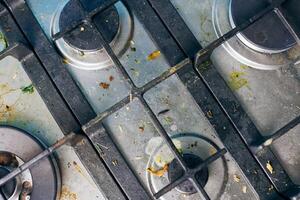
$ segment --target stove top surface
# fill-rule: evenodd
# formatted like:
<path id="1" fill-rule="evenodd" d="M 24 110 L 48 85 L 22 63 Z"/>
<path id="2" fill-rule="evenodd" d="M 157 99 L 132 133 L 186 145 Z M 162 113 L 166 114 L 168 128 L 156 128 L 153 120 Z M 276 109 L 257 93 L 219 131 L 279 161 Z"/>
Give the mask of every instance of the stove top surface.
<path id="1" fill-rule="evenodd" d="M 293 0 L 281 1 L 254 1 L 244 2 L 237 0 L 177 0 L 157 1 L 153 0 L 121 1 L 54 0 L 50 1 L 32 0 L 2 0 L 0 7 L 0 179 L 17 170 L 22 171 L 0 187 L 0 200 L 31 199 L 64 200 L 95 199 L 220 199 L 224 200 L 245 199 L 300 199 L 300 139 L 299 135 L 300 105 L 300 67 L 299 24 L 295 16 L 299 2 Z M 71 133 L 75 135 L 70 142 L 60 143 L 60 139 Z M 34 162 L 33 166 L 23 167 L 29 162 Z M 38 154 L 44 158 L 38 162 Z"/>

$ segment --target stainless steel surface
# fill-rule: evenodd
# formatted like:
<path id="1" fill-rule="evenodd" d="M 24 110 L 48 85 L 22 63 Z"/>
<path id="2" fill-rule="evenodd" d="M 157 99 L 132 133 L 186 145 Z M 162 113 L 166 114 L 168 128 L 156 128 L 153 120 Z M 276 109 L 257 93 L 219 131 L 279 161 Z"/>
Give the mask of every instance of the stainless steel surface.
<path id="1" fill-rule="evenodd" d="M 299 66 L 295 65 L 299 60 L 300 52 L 298 45 L 285 53 L 273 55 L 266 55 L 252 51 L 246 47 L 236 37 L 214 51 L 212 58 L 214 64 L 237 96 L 245 109 L 263 134 L 267 135 L 274 132 L 294 117 L 300 114 L 300 97 Z M 160 178 L 146 170 L 150 168 L 159 169 L 172 160 L 168 147 L 164 144 L 137 99 L 132 99 L 130 104 L 116 113 L 106 118 L 104 123 L 113 139 L 131 167 L 142 183 L 152 193 L 156 192 L 168 183 L 168 178 L 166 173 Z M 168 109 L 169 111 L 159 116 L 160 120 L 173 140 L 176 147 L 185 152 L 197 154 L 203 159 L 214 153 L 217 147 L 222 148 L 223 144 L 217 137 L 213 128 L 177 76 L 175 75 L 145 94 L 145 98 L 155 113 Z M 36 91 L 32 94 L 23 94 L 19 88 L 30 84 L 29 80 L 18 61 L 10 56 L 0 61 L 0 102 L 4 105 L 8 105 L 12 110 L 0 107 L 0 124 L 11 125 L 27 131 L 38 137 L 49 145 L 55 142 L 62 134 Z M 66 66 L 97 113 L 100 113 L 128 95 L 129 89 L 107 57 L 104 51 L 104 63 L 82 64 L 81 60 L 66 62 Z M 132 31 L 132 38 L 126 37 L 120 41 L 126 42 L 124 55 L 120 59 L 137 86 L 141 86 L 153 79 L 169 67 L 163 55 L 152 61 L 147 60 L 147 56 L 158 49 L 138 20 L 133 16 L 129 21 L 123 23 L 124 28 Z M 171 0 L 201 44 L 205 46 L 231 28 L 228 17 L 229 0 L 185 0 Z M 209 179 L 205 187 L 213 199 L 231 200 L 238 199 L 259 199 L 229 153 L 224 158 L 209 166 Z M 74 152 L 72 147 L 65 146 L 56 153 L 61 173 L 62 189 L 60 200 L 95 199 L 105 199 L 101 193 L 101 189 L 97 188 Z M 274 143 L 273 147 L 295 183 L 300 183 L 299 171 L 300 167 L 299 147 L 300 141 L 298 125 L 287 135 Z M 41 26 L 49 38 L 57 31 L 57 17 L 62 7 L 68 0 L 27 0 Z M 175 189 L 160 199 L 200 199 L 197 194 L 186 196 Z M 253 68 L 266 69 L 278 69 L 273 71 L 263 71 Z M 101 83 L 109 84 L 107 88 L 101 87 Z M 131 51 L 130 44 L 137 51 Z M 113 48 L 117 55 L 120 50 Z"/>

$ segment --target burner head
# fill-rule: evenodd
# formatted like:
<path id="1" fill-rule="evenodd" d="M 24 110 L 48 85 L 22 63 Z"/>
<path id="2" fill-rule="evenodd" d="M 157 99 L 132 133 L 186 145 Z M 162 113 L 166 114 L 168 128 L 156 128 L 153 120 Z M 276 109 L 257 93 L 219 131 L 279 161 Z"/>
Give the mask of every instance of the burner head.
<path id="1" fill-rule="evenodd" d="M 91 27 L 90 25 L 84 24 L 74 30 L 70 33 L 63 37 L 66 42 L 71 46 L 76 49 L 82 51 L 94 51 L 99 50 L 103 47 L 99 39 L 99 34 L 95 27 Z M 95 24 L 101 31 L 105 40 L 109 43 L 113 41 L 117 34 L 119 30 L 119 15 L 117 10 L 115 6 L 111 6 L 111 7 L 102 12 L 98 13 L 93 19 Z M 59 22 L 59 26 L 60 30 L 65 30 L 72 22 L 77 21 L 84 18 L 84 14 L 77 0 L 70 0 L 65 6 L 62 11 L 60 17 Z"/>
<path id="2" fill-rule="evenodd" d="M 275 12 L 270 12 L 265 16 L 261 19 L 250 26 L 237 35 L 240 40 L 247 46 L 256 51 L 267 53 L 279 53 L 285 51 L 289 49 L 296 44 L 295 39 L 282 22 Z M 229 15 L 231 25 L 233 28 L 238 26 L 255 15 L 269 6 L 269 0 L 248 0 L 245 5 L 245 0 L 231 0 L 230 7 Z"/>
<path id="3" fill-rule="evenodd" d="M 18 180 L 14 179 L 1 186 L 0 189 L 0 196 L 2 195 L 6 199 L 10 199 L 14 194 L 16 190 L 17 185 L 17 181 Z M 0 165 L 0 179 L 2 178 L 11 172 L 9 169 L 4 167 Z"/>
<path id="4" fill-rule="evenodd" d="M 1 195 L 5 197 L 5 199 L 17 199 L 25 189 L 30 193 L 30 199 L 34 200 L 47 199 L 57 199 L 57 196 L 60 189 L 60 176 L 56 161 L 53 156 L 51 156 L 42 160 L 36 165 L 18 175 L 15 179 L 6 183 L 3 187 L 0 188 Z M 4 126 L 0 126 L 0 136 L 1 140 L 0 145 L 0 178 L 6 175 L 39 153 L 44 150 L 44 145 L 38 140 L 24 131 L 10 127 Z"/>
<path id="5" fill-rule="evenodd" d="M 183 175 L 184 172 L 176 159 L 175 159 L 169 164 L 168 177 L 169 181 L 172 182 L 179 178 Z M 194 168 L 196 167 L 204 161 L 199 157 L 195 155 L 191 154 L 183 154 L 183 158 L 189 168 Z M 192 182 L 191 182 L 187 180 L 175 188 L 181 193 L 189 195 L 196 193 L 197 191 L 194 187 Z M 208 168 L 206 167 L 200 171 L 196 174 L 196 178 L 200 184 L 204 187 L 206 184 L 208 180 L 209 173 L 208 172 Z"/>

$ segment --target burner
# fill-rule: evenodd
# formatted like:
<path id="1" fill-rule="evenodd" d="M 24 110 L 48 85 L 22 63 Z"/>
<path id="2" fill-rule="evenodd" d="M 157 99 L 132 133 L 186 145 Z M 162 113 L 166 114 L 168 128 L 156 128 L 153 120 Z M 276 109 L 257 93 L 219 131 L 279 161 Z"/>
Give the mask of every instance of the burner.
<path id="1" fill-rule="evenodd" d="M 71 33 L 64 37 L 64 39 L 68 44 L 74 48 L 78 49 L 80 51 L 94 51 L 102 49 L 102 44 L 96 39 L 99 35 L 98 31 L 93 27 L 84 24 L 77 29 L 71 32 Z M 96 26 L 100 27 L 103 32 L 103 36 L 107 42 L 111 43 L 116 36 L 119 30 L 119 15 L 117 10 L 114 5 L 106 10 L 96 15 L 94 19 Z M 78 0 L 70 0 L 64 7 L 60 15 L 59 24 L 60 30 L 64 30 L 74 21 L 78 21 L 84 18 L 84 13 L 79 4 Z M 76 13 L 76 15 L 70 15 L 70 13 Z"/>
<path id="2" fill-rule="evenodd" d="M 24 191 L 28 191 L 25 197 L 28 195 L 32 200 L 47 199 L 56 199 L 60 187 L 59 172 L 55 161 L 53 157 L 50 157 L 41 161 L 35 166 L 30 169 L 25 171 L 14 179 L 10 181 L 0 188 L 1 194 L 5 199 L 14 200 L 18 200 L 20 195 L 24 195 Z M 0 178 L 3 177 L 25 162 L 28 161 L 43 150 L 43 146 L 40 142 L 30 135 L 18 129 L 10 127 L 2 127 L 0 129 Z"/>
<path id="3" fill-rule="evenodd" d="M 172 182 L 179 178 L 183 175 L 183 171 L 180 166 L 179 162 L 175 159 L 170 163 L 169 167 L 168 176 L 170 182 Z M 200 165 L 203 161 L 201 158 L 195 155 L 191 154 L 183 154 L 183 158 L 189 168 L 194 168 Z M 190 181 L 185 181 L 177 187 L 175 188 L 181 193 L 189 195 L 197 192 L 193 185 Z M 200 184 L 204 187 L 208 180 L 208 168 L 205 168 L 196 174 L 196 178 Z"/>
<path id="4" fill-rule="evenodd" d="M 289 49 L 296 44 L 295 39 L 282 22 L 275 12 L 271 12 L 264 17 L 260 20 L 249 27 L 237 35 L 242 42 L 246 45 L 254 50 L 265 53 L 279 53 L 285 51 Z M 229 16 L 230 22 L 233 28 L 241 24 L 269 6 L 269 0 L 247 0 L 247 7 L 244 0 L 231 0 L 230 7 Z"/>
<path id="5" fill-rule="evenodd" d="M 93 21 L 96 27 L 91 25 L 88 23 L 84 23 L 70 33 L 59 39 L 55 43 L 69 65 L 82 69 L 91 70 L 102 69 L 113 65 L 112 61 L 104 49 L 99 39 L 99 31 L 95 28 L 98 27 L 101 31 L 105 40 L 109 42 L 116 55 L 121 56 L 128 46 L 132 33 L 132 28 L 133 26 L 130 15 L 123 3 L 119 2 L 102 12 L 95 15 Z M 77 0 L 71 0 L 61 7 L 57 12 L 53 20 L 52 35 L 53 35 L 61 30 L 64 30 L 73 22 L 79 21 L 84 18 L 84 14 Z"/>
<path id="6" fill-rule="evenodd" d="M 155 193 L 165 186 L 167 184 L 174 181 L 182 175 L 183 171 L 179 164 L 166 144 L 164 144 L 160 137 L 153 137 L 148 143 L 146 149 L 146 153 L 150 155 L 150 159 L 147 168 L 158 169 L 162 169 L 168 163 L 168 171 L 161 177 L 154 175 L 150 172 L 147 173 L 148 185 L 152 192 Z M 183 158 L 189 167 L 193 168 L 199 165 L 206 159 L 217 151 L 220 148 L 210 140 L 197 134 L 188 133 L 186 134 L 179 134 L 172 137 L 173 142 L 177 148 L 182 154 Z M 226 161 L 222 158 L 212 163 L 206 168 L 197 173 L 197 181 L 201 184 L 212 199 L 219 199 L 224 190 L 228 178 Z M 168 193 L 163 196 L 162 199 L 180 199 L 184 195 L 189 195 L 189 200 L 199 199 L 199 195 L 191 182 L 187 180 L 175 188 L 176 193 Z"/>
<path id="7" fill-rule="evenodd" d="M 296 62 L 297 59 L 300 55 L 299 51 L 300 47 L 299 45 L 294 45 L 295 43 L 294 39 L 290 37 L 290 35 L 274 13 L 269 13 L 267 16 L 249 27 L 241 33 L 238 34 L 223 44 L 222 46 L 233 58 L 246 65 L 255 68 L 263 70 L 276 70 L 282 67 L 285 67 Z M 259 10 L 263 9 L 267 5 L 266 0 L 262 1 L 253 0 L 247 1 L 247 6 L 238 7 L 244 1 L 238 0 L 214 0 L 212 22 L 217 37 L 221 37 L 229 31 L 236 25 L 240 24 L 244 20 Z M 222 52 L 221 47 L 219 52 L 217 48 L 212 55 L 212 60 L 220 58 L 218 54 Z M 276 26 L 276 31 L 272 31 L 271 26 Z M 252 9 L 248 9 L 250 5 Z"/>

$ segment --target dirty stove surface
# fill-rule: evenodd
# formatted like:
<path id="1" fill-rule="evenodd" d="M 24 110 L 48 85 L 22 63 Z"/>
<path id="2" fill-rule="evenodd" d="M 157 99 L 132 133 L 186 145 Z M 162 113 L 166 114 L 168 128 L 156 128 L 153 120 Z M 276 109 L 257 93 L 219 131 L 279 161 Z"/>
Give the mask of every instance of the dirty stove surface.
<path id="1" fill-rule="evenodd" d="M 296 11 L 292 9 L 292 4 L 299 5 L 296 1 L 288 0 L 241 32 L 221 38 L 228 32 L 234 32 L 241 24 L 270 6 L 269 1 L 213 0 L 116 1 L 96 1 L 92 3 L 85 0 L 26 0 L 0 1 L 0 178 L 4 176 L 70 132 L 74 132 L 81 136 L 73 143 L 64 145 L 52 155 L 44 159 L 0 188 L 0 199 L 64 200 L 97 199 L 212 199 L 232 200 L 237 199 L 300 199 L 300 128 L 299 124 L 300 106 L 300 54 L 298 20 L 293 18 Z M 89 14 L 95 9 L 102 10 L 108 7 L 104 12 Z M 75 24 L 88 16 L 88 20 L 75 26 Z M 279 28 L 275 34 L 271 28 L 275 26 Z M 30 190 L 26 192 L 26 184 L 31 185 Z M 61 34 L 71 27 L 75 29 Z M 248 6 L 252 8 L 250 14 L 247 10 Z"/>

